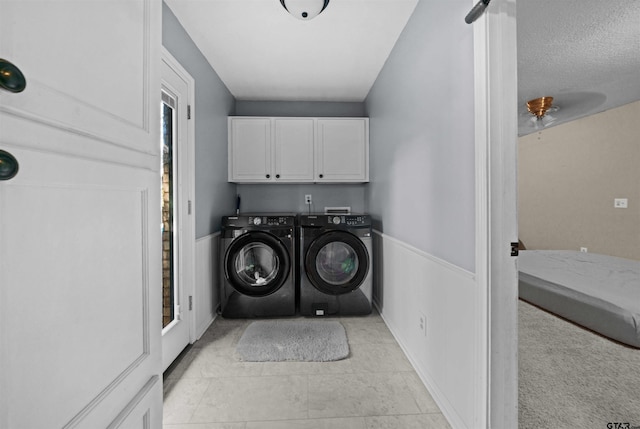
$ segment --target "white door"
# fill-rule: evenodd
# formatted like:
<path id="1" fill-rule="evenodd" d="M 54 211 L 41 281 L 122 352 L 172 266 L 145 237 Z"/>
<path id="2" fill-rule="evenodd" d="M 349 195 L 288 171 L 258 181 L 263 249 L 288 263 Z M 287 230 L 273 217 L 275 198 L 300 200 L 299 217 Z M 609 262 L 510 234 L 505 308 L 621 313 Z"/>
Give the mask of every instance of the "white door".
<path id="1" fill-rule="evenodd" d="M 193 326 L 192 295 L 193 291 L 195 242 L 194 225 L 191 204 L 193 192 L 193 145 L 190 106 L 193 98 L 194 82 L 191 77 L 167 51 L 163 49 L 162 73 L 161 130 L 160 142 L 162 155 L 161 170 L 162 204 L 161 208 L 162 222 L 162 259 L 163 269 L 162 288 L 163 292 L 162 351 L 163 371 L 167 368 L 187 345 L 194 340 L 192 336 Z"/>
<path id="2" fill-rule="evenodd" d="M 0 182 L 0 427 L 13 429 L 66 428 L 157 428 L 162 426 L 161 338 L 160 253 L 159 137 L 161 2 L 149 0 L 106 1 L 2 1 L 0 8 L 0 57 L 15 63 L 28 79 L 24 92 L 12 93 L 0 89 L 0 149 L 12 154 L 20 164 L 16 177 Z"/>

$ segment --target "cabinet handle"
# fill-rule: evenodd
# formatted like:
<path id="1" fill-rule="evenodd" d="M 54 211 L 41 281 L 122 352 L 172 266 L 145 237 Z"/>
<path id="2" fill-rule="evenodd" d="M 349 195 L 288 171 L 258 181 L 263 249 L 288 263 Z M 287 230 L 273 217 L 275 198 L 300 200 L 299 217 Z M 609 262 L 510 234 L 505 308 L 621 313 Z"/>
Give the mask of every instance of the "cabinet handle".
<path id="1" fill-rule="evenodd" d="M 323 174 L 319 174 L 319 178 L 323 178 Z"/>
<path id="2" fill-rule="evenodd" d="M 268 174 L 267 173 L 266 178 L 270 178 L 270 174 Z"/>
<path id="3" fill-rule="evenodd" d="M 276 174 L 276 178 L 280 178 L 280 175 L 278 174 Z"/>

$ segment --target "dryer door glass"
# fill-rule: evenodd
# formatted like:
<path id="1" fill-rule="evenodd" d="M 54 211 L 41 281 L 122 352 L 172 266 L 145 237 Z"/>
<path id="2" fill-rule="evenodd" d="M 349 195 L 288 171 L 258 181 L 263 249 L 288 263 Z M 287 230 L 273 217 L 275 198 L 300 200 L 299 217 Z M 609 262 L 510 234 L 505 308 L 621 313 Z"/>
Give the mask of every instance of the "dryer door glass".
<path id="1" fill-rule="evenodd" d="M 320 249 L 316 257 L 316 270 L 321 279 L 326 282 L 333 285 L 342 285 L 351 282 L 358 271 L 359 263 L 357 254 L 351 246 L 343 242 L 331 242 Z"/>
<path id="2" fill-rule="evenodd" d="M 369 256 L 365 245 L 357 236 L 345 231 L 329 231 L 319 236 L 312 241 L 306 251 L 304 262 L 305 272 L 312 285 L 320 291 L 326 294 L 339 295 L 351 292 L 361 286 L 369 271 Z"/>
<path id="3" fill-rule="evenodd" d="M 272 248 L 262 243 L 250 243 L 242 248 L 237 254 L 235 258 L 235 270 L 240 280 L 245 284 L 249 286 L 263 286 L 270 283 L 278 274 L 280 265 L 279 260 Z"/>

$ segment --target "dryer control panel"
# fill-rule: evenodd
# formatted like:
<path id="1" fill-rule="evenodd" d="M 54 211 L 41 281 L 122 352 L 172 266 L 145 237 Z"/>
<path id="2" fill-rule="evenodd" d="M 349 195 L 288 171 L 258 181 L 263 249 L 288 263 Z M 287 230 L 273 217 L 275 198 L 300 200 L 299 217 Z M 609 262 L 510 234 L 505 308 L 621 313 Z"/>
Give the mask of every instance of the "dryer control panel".
<path id="1" fill-rule="evenodd" d="M 303 226 L 316 226 L 361 227 L 371 227 L 371 220 L 369 215 L 358 215 L 354 214 L 346 215 L 322 214 L 316 215 L 302 215 L 299 223 Z"/>

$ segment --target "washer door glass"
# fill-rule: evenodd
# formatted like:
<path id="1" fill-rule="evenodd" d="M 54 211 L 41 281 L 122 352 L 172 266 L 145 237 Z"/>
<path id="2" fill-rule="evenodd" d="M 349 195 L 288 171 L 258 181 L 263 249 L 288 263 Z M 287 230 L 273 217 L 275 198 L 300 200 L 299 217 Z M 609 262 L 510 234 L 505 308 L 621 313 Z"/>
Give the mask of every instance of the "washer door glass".
<path id="1" fill-rule="evenodd" d="M 226 252 L 224 260 L 224 269 L 225 277 L 231 286 L 240 293 L 250 296 L 266 296 L 278 290 L 288 278 L 291 268 L 291 260 L 288 249 L 280 239 L 272 234 L 260 231 L 252 231 L 241 235 L 232 241 Z"/>
<path id="2" fill-rule="evenodd" d="M 277 275 L 280 268 L 280 263 L 279 259 L 272 248 L 262 243 L 250 243 L 242 248 L 235 256 L 235 271 L 239 279 L 246 285 L 251 287 L 268 285 Z"/>
<path id="3" fill-rule="evenodd" d="M 318 274 L 323 281 L 332 285 L 342 285 L 351 282 L 358 272 L 359 262 L 358 256 L 355 250 L 349 245 L 343 242 L 331 242 L 320 249 L 316 257 L 316 269 Z"/>

